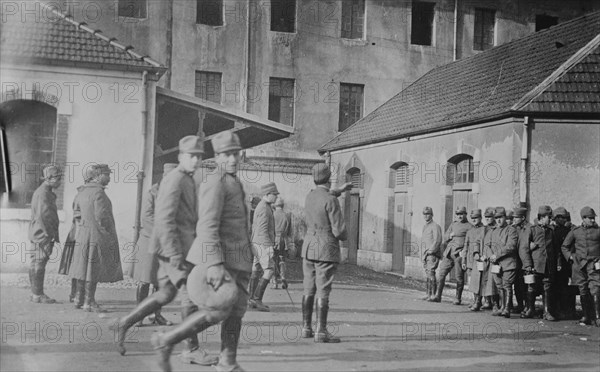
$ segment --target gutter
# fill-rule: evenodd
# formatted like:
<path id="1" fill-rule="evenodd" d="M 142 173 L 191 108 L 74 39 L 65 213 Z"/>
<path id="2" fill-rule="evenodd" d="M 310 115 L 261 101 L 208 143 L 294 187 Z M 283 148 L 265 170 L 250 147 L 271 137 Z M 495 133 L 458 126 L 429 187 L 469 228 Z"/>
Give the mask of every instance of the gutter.
<path id="1" fill-rule="evenodd" d="M 139 237 L 141 228 L 141 214 L 143 193 L 145 173 L 146 166 L 145 161 L 146 157 L 147 127 L 148 109 L 147 105 L 148 83 L 148 72 L 145 70 L 142 74 L 142 86 L 141 109 L 141 114 L 142 118 L 141 123 L 141 135 L 142 139 L 141 152 L 140 170 L 137 175 L 137 186 L 136 205 L 134 227 L 134 235 L 133 242 L 136 243 Z"/>

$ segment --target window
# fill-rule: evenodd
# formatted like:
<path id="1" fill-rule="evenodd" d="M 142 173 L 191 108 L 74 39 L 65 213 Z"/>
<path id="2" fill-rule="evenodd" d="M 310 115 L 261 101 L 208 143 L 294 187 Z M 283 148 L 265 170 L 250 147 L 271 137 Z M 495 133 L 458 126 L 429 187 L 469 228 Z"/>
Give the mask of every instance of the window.
<path id="1" fill-rule="evenodd" d="M 412 5 L 411 30 L 411 44 L 420 45 L 432 45 L 433 24 L 434 16 L 434 3 L 413 1 Z"/>
<path id="2" fill-rule="evenodd" d="M 362 39 L 364 36 L 365 4 L 365 0 L 345 0 L 341 2 L 342 4 L 342 22 L 341 37 L 349 39 Z"/>
<path id="3" fill-rule="evenodd" d="M 347 171 L 347 182 L 351 183 L 353 187 L 353 189 L 359 189 L 363 188 L 364 184 L 363 183 L 363 175 L 360 170 L 359 168 L 352 168 Z"/>
<path id="4" fill-rule="evenodd" d="M 483 51 L 492 48 L 494 44 L 495 10 L 480 8 L 475 8 L 474 31 L 474 42 L 473 49 Z"/>
<path id="5" fill-rule="evenodd" d="M 545 15 L 536 15 L 536 25 L 535 30 L 536 32 L 550 27 L 558 24 L 558 17 L 549 16 Z"/>
<path id="6" fill-rule="evenodd" d="M 293 125 L 294 107 L 294 79 L 270 78 L 269 89 L 269 106 L 268 119 L 284 124 Z"/>
<path id="7" fill-rule="evenodd" d="M 219 26 L 223 25 L 223 0 L 197 0 L 196 24 L 201 24 L 213 26 Z"/>
<path id="8" fill-rule="evenodd" d="M 199 98 L 209 101 L 217 103 L 221 103 L 221 82 L 222 74 L 217 72 L 196 71 L 195 76 L 195 96 Z"/>
<path id="9" fill-rule="evenodd" d="M 475 182 L 475 167 L 473 162 L 473 158 L 469 155 L 462 154 L 454 157 L 450 159 L 447 165 L 447 170 L 446 177 L 447 185 L 462 184 L 467 183 L 471 183 Z"/>
<path id="10" fill-rule="evenodd" d="M 147 18 L 147 7 L 146 0 L 118 0 L 118 15 L 123 17 L 140 18 Z"/>
<path id="11" fill-rule="evenodd" d="M 296 10 L 296 0 L 271 0 L 271 31 L 284 32 L 292 33 L 295 32 Z"/>
<path id="12" fill-rule="evenodd" d="M 411 168 L 407 163 L 403 162 L 397 162 L 390 167 L 389 182 L 388 187 L 403 191 L 408 187 L 412 186 Z"/>
<path id="13" fill-rule="evenodd" d="M 363 113 L 363 99 L 364 85 L 350 84 L 340 83 L 340 90 L 339 119 L 338 130 L 343 131 L 345 130 L 361 118 Z"/>
<path id="14" fill-rule="evenodd" d="M 396 169 L 396 183 L 395 181 L 396 186 L 406 186 L 410 184 L 410 175 L 409 171 L 408 166 L 409 165 L 406 164 L 402 165 Z"/>

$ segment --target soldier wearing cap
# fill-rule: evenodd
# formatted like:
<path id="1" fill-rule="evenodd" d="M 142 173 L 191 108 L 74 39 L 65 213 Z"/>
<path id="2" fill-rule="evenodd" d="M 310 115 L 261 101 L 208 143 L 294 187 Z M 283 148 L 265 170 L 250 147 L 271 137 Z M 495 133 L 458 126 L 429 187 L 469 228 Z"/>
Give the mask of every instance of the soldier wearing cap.
<path id="1" fill-rule="evenodd" d="M 514 292 L 517 302 L 517 306 L 513 308 L 513 313 L 523 313 L 527 310 L 525 306 L 529 303 L 526 300 L 528 289 L 527 285 L 524 283 L 523 272 L 522 267 L 523 269 L 522 261 L 520 255 L 517 255 L 517 266 L 514 287 Z M 514 218 L 513 225 L 517 230 L 519 238 L 519 242 L 523 241 L 523 239 L 528 239 L 532 225 L 526 220 L 527 208 L 521 207 L 514 208 Z"/>
<path id="2" fill-rule="evenodd" d="M 425 223 L 423 227 L 421 243 L 423 250 L 423 265 L 427 279 L 426 296 L 421 299 L 425 300 L 429 300 L 435 297 L 437 286 L 435 272 L 438 266 L 441 255 L 442 231 L 440 226 L 433 219 L 433 211 L 431 207 L 427 206 L 423 208 L 423 216 Z"/>
<path id="3" fill-rule="evenodd" d="M 560 254 L 557 270 L 557 274 L 554 282 L 555 294 L 554 298 L 558 299 L 556 302 L 556 311 L 560 319 L 574 319 L 576 315 L 576 297 L 577 287 L 569 286 L 569 280 L 572 274 L 571 263 L 565 259 L 564 255 Z M 554 226 L 554 234 L 557 246 L 561 247 L 566 237 L 571 230 L 566 224 L 567 220 L 566 218 L 568 213 L 564 207 L 559 207 L 553 210 Z"/>
<path id="4" fill-rule="evenodd" d="M 600 327 L 600 266 L 600 234 L 600 230 L 598 224 L 594 221 L 597 215 L 591 207 L 587 206 L 581 209 L 582 224 L 569 232 L 562 245 L 562 252 L 564 256 L 572 265 L 577 286 L 579 287 L 581 304 L 584 314 L 580 321 L 581 323 L 590 324 L 595 319 L 595 325 Z"/>
<path id="5" fill-rule="evenodd" d="M 159 263 L 155 254 L 149 252 L 149 247 L 151 240 L 154 223 L 154 216 L 156 199 L 160 185 L 160 181 L 151 186 L 151 187 L 144 200 L 142 211 L 142 228 L 139 239 L 136 244 L 136 249 L 132 267 L 129 274 L 133 279 L 137 281 L 136 300 L 137 304 L 141 303 L 149 294 L 150 285 L 152 284 L 155 292 L 158 288 L 157 274 Z M 158 325 L 172 325 L 172 323 L 163 317 L 159 309 L 151 316 L 150 323 Z M 163 166 L 163 178 L 171 171 L 175 169 L 178 165 L 177 163 L 165 163 Z M 142 319 L 137 324 L 142 326 Z"/>
<path id="6" fill-rule="evenodd" d="M 128 329 L 149 315 L 154 313 L 175 299 L 179 291 L 181 298 L 181 313 L 183 322 L 197 310 L 196 305 L 190 300 L 187 288 L 187 277 L 193 266 L 185 258 L 195 237 L 195 229 L 198 216 L 196 186 L 194 179 L 194 173 L 201 163 L 204 150 L 203 137 L 190 135 L 179 140 L 178 166 L 162 178 L 157 195 L 154 213 L 154 225 L 147 252 L 156 255 L 158 260 L 157 281 L 160 289 L 139 303 L 136 308 L 127 315 L 119 319 L 112 326 L 118 331 L 117 346 L 119 353 L 125 354 L 124 340 Z M 216 364 L 217 359 L 208 355 L 200 348 L 196 333 L 188 335 L 186 346 L 180 357 L 183 362 L 204 365 Z"/>
<path id="7" fill-rule="evenodd" d="M 61 169 L 55 166 L 49 166 L 42 169 L 43 181 L 33 194 L 31 202 L 31 219 L 29 227 L 29 238 L 33 245 L 33 251 L 29 254 L 30 260 L 29 276 L 32 293 L 30 297 L 31 302 L 51 304 L 57 301 L 47 296 L 44 292 L 44 281 L 46 265 L 53 250 L 54 244 L 59 242 L 59 222 L 56 203 L 56 195 L 53 190 L 57 189 L 61 185 L 62 175 Z"/>
<path id="8" fill-rule="evenodd" d="M 489 241 L 485 242 L 487 248 L 493 253 L 489 258 L 491 263 L 501 267 L 500 273 L 494 273 L 494 281 L 497 287 L 500 291 L 501 306 L 500 313 L 492 314 L 510 318 L 512 307 L 512 295 L 514 282 L 516 273 L 516 257 L 518 253 L 518 234 L 515 228 L 507 224 L 506 217 L 506 211 L 504 207 L 496 207 L 494 217 L 496 221 L 496 226 L 492 231 Z"/>
<path id="9" fill-rule="evenodd" d="M 473 275 L 473 271 L 475 263 L 474 254 L 479 251 L 485 230 L 485 228 L 482 222 L 482 214 L 481 209 L 473 209 L 470 215 L 473 228 L 467 231 L 465 239 L 464 248 L 461 252 L 462 262 L 462 269 L 467 271 L 467 275 L 470 279 L 470 287 L 474 280 L 478 285 L 473 284 L 472 289 L 474 298 L 473 303 L 469 306 L 469 310 L 474 311 L 479 311 L 482 306 L 482 296 L 480 295 L 479 286 L 480 273 L 475 266 L 475 278 Z"/>
<path id="10" fill-rule="evenodd" d="M 246 291 L 252 266 L 252 251 L 249 239 L 248 216 L 242 184 L 236 174 L 240 158 L 241 145 L 238 136 L 230 131 L 219 132 L 211 141 L 218 167 L 214 171 L 206 170 L 202 176 L 198 197 L 198 221 L 196 225 L 196 236 L 186 258 L 192 264 L 196 265 L 192 273 L 196 278 L 189 284 L 189 291 L 199 309 L 180 324 L 174 327 L 167 332 L 154 334 L 151 340 L 160 357 L 159 363 L 163 370 L 170 371 L 170 356 L 174 346 L 187 337 L 193 336 L 222 321 L 221 328 L 221 353 L 216 367 L 217 371 L 241 371 L 236 359 L 242 319 L 247 309 L 248 295 Z"/>
<path id="11" fill-rule="evenodd" d="M 330 192 L 330 182 L 331 172 L 327 164 L 320 163 L 313 165 L 312 172 L 313 178 L 316 188 L 310 191 L 305 200 L 305 211 L 307 230 L 302 247 L 304 296 L 302 300 L 303 320 L 302 338 L 314 337 L 314 342 L 325 343 L 334 343 L 341 342 L 339 338 L 333 336 L 327 329 L 327 319 L 329 307 L 329 297 L 336 269 L 341 257 L 339 240 L 347 240 L 347 232 L 338 199 Z M 312 329 L 312 314 L 316 295 L 317 328 L 315 333 Z"/>
<path id="12" fill-rule="evenodd" d="M 500 308 L 498 290 L 493 280 L 494 275 L 490 269 L 490 258 L 493 254 L 491 247 L 487 242 L 491 242 L 491 234 L 497 224 L 494 218 L 495 208 L 491 207 L 487 207 L 484 213 L 485 226 L 483 236 L 482 242 L 478 250 L 476 246 L 473 255 L 475 261 L 483 261 L 484 269 L 480 274 L 480 278 L 477 282 L 475 277 L 472 282 L 474 286 L 473 291 L 479 290 L 480 294 L 485 300 L 485 302 L 481 308 L 483 310 L 493 310 L 491 314 L 500 314 Z M 480 286 L 477 288 L 477 283 Z"/>
<path id="13" fill-rule="evenodd" d="M 74 214 L 79 216 L 76 238 L 77 249 L 73 252 L 73 260 L 69 275 L 74 279 L 85 281 L 83 311 L 105 312 L 96 302 L 95 297 L 97 282 L 116 282 L 123 279 L 118 238 L 112 208 L 112 203 L 106 194 L 105 189 L 109 183 L 111 171 L 107 164 L 97 164 L 86 170 L 86 177 L 89 181 L 82 186 L 81 190 L 75 200 Z"/>
<path id="14" fill-rule="evenodd" d="M 271 182 L 261 186 L 261 190 L 262 198 L 255 210 L 251 238 L 254 254 L 254 263 L 249 285 L 249 293 L 251 296 L 249 302 L 249 306 L 263 312 L 269 312 L 269 307 L 263 304 L 262 300 L 266 289 L 274 273 L 274 262 L 273 257 L 275 246 L 275 223 L 272 206 L 279 194 L 278 190 L 275 183 Z M 260 275 L 261 267 L 263 271 L 262 278 Z"/>
<path id="15" fill-rule="evenodd" d="M 543 289 L 544 319 L 551 321 L 555 321 L 553 304 L 556 302 L 553 297 L 553 284 L 557 270 L 559 253 L 555 244 L 554 232 L 550 223 L 552 216 L 552 209 L 548 206 L 540 206 L 538 210 L 537 219 L 537 224 L 529 228 L 526 236 L 521 236 L 519 240 L 519 254 L 523 264 L 523 271 L 529 274 L 535 274 L 536 283 L 543 283 Z M 529 284 L 527 295 L 527 310 L 522 314 L 521 318 L 533 318 L 535 310 L 536 284 Z"/>
<path id="16" fill-rule="evenodd" d="M 292 247 L 291 236 L 291 218 L 290 214 L 284 211 L 284 201 L 279 194 L 274 204 L 275 209 L 273 213 L 275 222 L 275 238 L 276 246 L 274 254 L 275 267 L 280 269 L 278 271 L 280 281 L 281 280 L 283 289 L 287 289 L 286 268 L 285 258 L 286 259 L 288 250 Z M 274 277 L 273 289 L 277 289 L 278 283 L 278 278 Z M 292 257 L 295 257 L 295 253 L 292 252 Z"/>
<path id="17" fill-rule="evenodd" d="M 444 236 L 443 241 L 446 246 L 442 256 L 442 261 L 440 265 L 440 269 L 438 275 L 436 294 L 430 301 L 435 302 L 440 302 L 445 284 L 445 278 L 454 267 L 457 283 L 456 292 L 455 305 L 460 305 L 464 286 L 466 272 L 462 267 L 462 261 L 461 252 L 464 247 L 465 238 L 468 230 L 472 229 L 472 225 L 467 221 L 467 216 L 466 207 L 458 207 L 455 213 L 456 219 L 448 228 Z"/>

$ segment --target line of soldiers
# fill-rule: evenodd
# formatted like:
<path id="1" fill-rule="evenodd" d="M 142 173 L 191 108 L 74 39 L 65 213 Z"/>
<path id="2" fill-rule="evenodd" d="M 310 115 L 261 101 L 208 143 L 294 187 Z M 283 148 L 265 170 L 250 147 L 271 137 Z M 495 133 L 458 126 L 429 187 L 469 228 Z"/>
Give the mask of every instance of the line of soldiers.
<path id="1" fill-rule="evenodd" d="M 242 320 L 248 306 L 269 310 L 262 302 L 264 291 L 274 271 L 274 255 L 289 223 L 277 223 L 271 207 L 279 193 L 274 182 L 262 186 L 263 205 L 255 214 L 252 235 L 249 229 L 244 189 L 237 175 L 241 147 L 238 135 L 226 130 L 211 139 L 217 165 L 217 170 L 198 171 L 204 151 L 202 137 L 188 135 L 179 141 L 179 164 L 165 164 L 162 180 L 152 187 L 145 199 L 143 211 L 144 225 L 138 241 L 138 261 L 129 273 L 139 282 L 136 295 L 137 306 L 128 314 L 113 321 L 110 327 L 116 334 L 116 348 L 121 355 L 126 354 L 125 341 L 128 330 L 153 314 L 153 324 L 171 325 L 160 313 L 160 309 L 181 295 L 182 321 L 165 332 L 154 333 L 151 342 L 158 354 L 161 370 L 171 371 L 170 357 L 175 345 L 185 339 L 186 347 L 179 357 L 183 362 L 204 365 L 215 365 L 218 371 L 242 371 L 236 360 Z M 105 311 L 94 299 L 97 282 L 115 282 L 123 279 L 119 249 L 111 203 L 104 190 L 110 181 L 110 170 L 106 164 L 90 167 L 84 175 L 85 184 L 79 188 L 73 204 L 74 214 L 73 225 L 61 257 L 61 272 L 72 277 L 71 299 L 77 308 L 99 312 Z M 340 189 L 331 189 L 331 172 L 326 164 L 316 164 L 312 171 L 316 188 L 306 198 L 307 231 L 302 249 L 304 282 L 302 337 L 321 343 L 341 342 L 326 330 L 329 299 L 335 271 L 340 260 L 339 240 L 345 240 L 347 233 L 337 196 L 352 186 L 345 183 Z M 31 258 L 32 302 L 55 303 L 43 291 L 43 279 L 46 265 L 55 243 L 59 242 L 56 196 L 52 190 L 60 186 L 62 173 L 58 167 L 51 166 L 43 169 L 44 182 L 33 196 L 30 236 L 35 248 Z M 210 355 L 200 347 L 197 334 L 221 322 L 221 351 L 218 357 Z M 316 304 L 317 326 L 312 330 L 312 314 Z M 263 276 L 257 275 L 259 267 L 264 270 Z M 150 283 L 156 290 L 149 295 Z"/>
<path id="2" fill-rule="evenodd" d="M 423 209 L 425 223 L 422 236 L 423 254 L 423 263 L 427 278 L 427 293 L 423 299 L 432 302 L 441 302 L 446 277 L 453 268 L 456 280 L 456 296 L 453 304 L 460 305 L 465 284 L 468 277 L 469 289 L 473 294 L 473 302 L 469 307 L 470 311 L 492 310 L 492 315 L 510 318 L 511 313 L 517 313 L 522 318 L 533 318 L 536 314 L 535 304 L 537 295 L 541 292 L 543 305 L 542 317 L 549 321 L 575 318 L 575 292 L 571 282 L 578 286 L 583 313 L 580 323 L 600 325 L 600 230 L 595 221 L 596 213 L 591 207 L 584 207 L 581 211 L 582 225 L 571 226 L 569 213 L 562 207 L 554 209 L 545 205 L 539 207 L 534 225 L 526 221 L 527 209 L 522 207 L 507 212 L 504 207 L 488 208 L 484 211 L 485 224 L 482 223 L 482 213 L 480 209 L 472 210 L 470 216 L 473 223 L 468 223 L 466 207 L 459 207 L 455 212 L 455 219 L 444 234 L 438 224 L 433 221 L 433 210 L 429 206 Z M 513 305 L 513 292 L 518 305 Z"/>

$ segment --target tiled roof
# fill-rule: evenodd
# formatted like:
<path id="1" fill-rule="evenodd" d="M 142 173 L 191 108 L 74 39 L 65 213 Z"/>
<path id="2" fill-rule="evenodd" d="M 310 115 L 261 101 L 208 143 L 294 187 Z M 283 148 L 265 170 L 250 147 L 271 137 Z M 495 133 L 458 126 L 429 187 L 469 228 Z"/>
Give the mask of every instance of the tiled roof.
<path id="1" fill-rule="evenodd" d="M 58 11 L 50 5 L 43 3 L 39 3 L 43 12 L 47 16 L 39 17 L 34 14 L 25 14 L 5 15 L 0 23 L 0 57 L 4 61 L 12 61 L 16 63 L 35 63 L 77 66 L 93 66 L 99 68 L 126 70 L 147 70 L 157 72 L 163 72 L 167 69 L 160 63 L 147 56 L 135 52 L 133 47 L 119 43 L 116 39 L 105 36 L 100 30 L 94 30 L 90 28 L 83 22 L 76 22 L 73 18 Z"/>
<path id="2" fill-rule="evenodd" d="M 598 90 L 599 58 L 596 38 L 600 33 L 600 12 L 594 12 L 478 54 L 434 69 L 429 72 L 378 108 L 321 147 L 320 151 L 329 151 L 406 137 L 463 126 L 508 115 L 518 110 L 530 112 L 535 111 L 586 113 L 598 112 L 600 97 Z M 567 61 L 574 62 L 564 72 L 565 66 Z M 587 54 L 578 54 L 587 45 Z"/>

